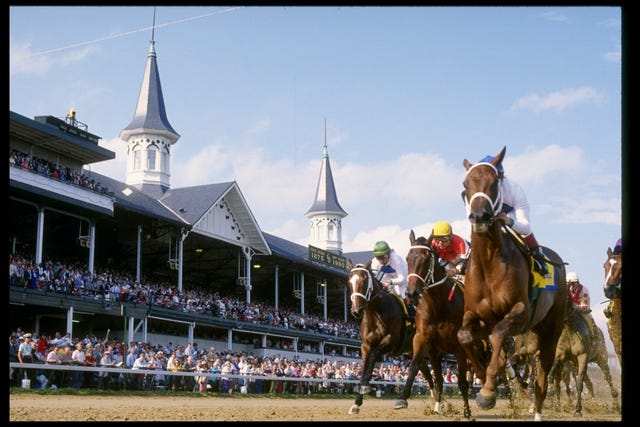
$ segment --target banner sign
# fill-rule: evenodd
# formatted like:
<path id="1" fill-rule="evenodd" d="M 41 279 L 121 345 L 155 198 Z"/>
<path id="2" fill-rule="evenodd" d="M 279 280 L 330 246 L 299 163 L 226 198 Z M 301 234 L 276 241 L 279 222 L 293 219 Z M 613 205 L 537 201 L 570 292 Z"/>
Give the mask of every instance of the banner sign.
<path id="1" fill-rule="evenodd" d="M 308 246 L 309 252 L 309 259 L 312 261 L 318 262 L 326 265 L 338 268 L 343 270 L 347 270 L 347 258 L 324 250 L 310 245 Z"/>

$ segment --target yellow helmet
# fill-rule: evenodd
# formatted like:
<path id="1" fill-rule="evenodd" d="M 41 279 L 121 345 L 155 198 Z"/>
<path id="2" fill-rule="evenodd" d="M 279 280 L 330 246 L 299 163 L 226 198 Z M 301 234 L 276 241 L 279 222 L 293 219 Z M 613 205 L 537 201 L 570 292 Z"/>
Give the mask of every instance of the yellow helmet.
<path id="1" fill-rule="evenodd" d="M 448 236 L 452 234 L 452 228 L 450 224 L 444 221 L 439 221 L 434 224 L 432 233 L 434 238 L 435 237 L 439 237 Z"/>

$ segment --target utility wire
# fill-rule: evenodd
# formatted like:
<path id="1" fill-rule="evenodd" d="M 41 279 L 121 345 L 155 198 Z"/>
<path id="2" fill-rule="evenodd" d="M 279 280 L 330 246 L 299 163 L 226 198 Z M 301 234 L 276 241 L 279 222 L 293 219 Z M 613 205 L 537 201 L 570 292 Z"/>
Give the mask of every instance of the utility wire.
<path id="1" fill-rule="evenodd" d="M 163 24 L 156 25 L 113 35 L 107 36 L 89 41 L 74 44 L 63 47 L 37 52 L 22 57 L 26 58 L 50 54 L 64 50 L 78 47 L 90 44 L 125 36 L 154 29 L 200 19 L 210 16 L 229 12 L 245 7 L 243 6 L 238 6 L 197 16 L 183 19 Z"/>

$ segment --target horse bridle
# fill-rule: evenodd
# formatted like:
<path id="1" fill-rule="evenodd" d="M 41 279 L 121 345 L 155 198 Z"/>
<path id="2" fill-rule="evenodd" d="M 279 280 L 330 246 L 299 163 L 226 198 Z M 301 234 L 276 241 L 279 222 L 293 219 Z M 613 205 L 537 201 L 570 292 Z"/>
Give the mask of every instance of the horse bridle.
<path id="1" fill-rule="evenodd" d="M 493 209 L 493 213 L 494 217 L 499 214 L 502 209 L 503 202 L 502 191 L 502 187 L 498 184 L 498 192 L 495 202 L 491 197 L 485 193 L 480 191 L 475 193 L 469 199 L 465 194 L 465 205 L 467 217 L 469 217 L 471 209 L 471 205 L 475 199 L 480 198 L 487 200 Z M 471 170 L 478 166 L 487 166 L 493 169 L 497 178 L 498 174 L 498 170 L 493 164 L 486 162 L 480 162 L 473 165 L 466 171 L 467 176 Z"/>
<path id="2" fill-rule="evenodd" d="M 355 298 L 360 297 L 364 299 L 366 303 L 370 302 L 372 291 L 373 293 L 373 282 L 372 278 L 371 273 L 367 268 L 363 267 L 355 267 L 351 269 L 351 272 L 358 271 L 364 271 L 367 276 L 367 287 L 366 294 L 363 294 L 354 290 L 350 297 L 352 304 L 355 302 Z"/>
<path id="3" fill-rule="evenodd" d="M 448 277 L 445 273 L 442 279 L 436 282 L 434 280 L 434 276 L 435 258 L 433 255 L 433 250 L 431 247 L 424 245 L 412 245 L 408 250 L 417 249 L 422 249 L 426 250 L 429 254 L 429 259 L 430 263 L 424 278 L 421 276 L 415 273 L 408 274 L 407 278 L 415 277 L 421 281 L 423 285 L 422 289 L 418 292 L 421 294 L 426 290 L 439 285 L 445 283 Z"/>

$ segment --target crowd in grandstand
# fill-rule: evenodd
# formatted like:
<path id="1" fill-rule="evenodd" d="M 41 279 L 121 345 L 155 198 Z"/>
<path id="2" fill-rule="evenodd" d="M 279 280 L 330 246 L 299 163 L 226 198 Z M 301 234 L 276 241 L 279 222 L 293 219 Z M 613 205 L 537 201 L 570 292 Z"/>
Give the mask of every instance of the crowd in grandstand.
<path id="1" fill-rule="evenodd" d="M 143 374 L 129 374 L 102 372 L 82 372 L 58 370 L 11 369 L 11 386 L 18 386 L 25 376 L 31 380 L 31 387 L 48 388 L 64 387 L 114 389 L 163 389 L 201 392 L 292 393 L 352 393 L 357 383 L 340 383 L 340 379 L 359 380 L 361 368 L 360 363 L 318 358 L 303 360 L 297 355 L 291 358 L 276 356 L 259 357 L 246 352 L 218 351 L 213 347 L 199 350 L 197 343 L 175 344 L 169 341 L 166 345 L 137 342 L 127 343 L 88 335 L 81 339 L 57 332 L 51 337 L 45 331 L 38 335 L 26 334 L 19 328 L 10 334 L 10 361 L 110 367 L 116 366 L 136 370 L 143 370 Z M 349 321 L 325 320 L 315 315 L 300 314 L 291 309 L 277 310 L 265 303 L 248 304 L 235 298 L 211 294 L 202 289 L 186 289 L 182 291 L 165 284 L 139 283 L 124 274 L 108 271 L 92 274 L 79 264 L 69 265 L 52 261 L 37 264 L 33 260 L 16 255 L 9 255 L 9 285 L 115 301 L 134 301 L 192 313 L 205 314 L 267 325 L 300 329 L 318 333 L 358 338 L 358 325 Z M 375 369 L 373 379 L 391 382 L 404 382 L 408 374 L 408 357 L 387 358 L 385 363 Z M 328 379 L 333 381 L 321 382 L 292 381 L 195 376 L 149 374 L 149 369 L 172 371 L 191 371 L 238 375 Z M 420 373 L 415 388 L 427 387 Z M 384 386 L 387 392 L 396 392 L 398 385 Z M 20 351 L 30 352 L 31 358 L 21 358 Z"/>
<path id="2" fill-rule="evenodd" d="M 82 170 L 74 170 L 68 167 L 53 163 L 11 148 L 9 156 L 9 165 L 15 167 L 19 167 L 25 170 L 40 174 L 46 177 L 82 187 L 103 194 L 107 194 L 107 189 L 102 186 L 101 183 L 83 173 Z"/>
<path id="3" fill-rule="evenodd" d="M 40 263 L 17 255 L 10 255 L 9 264 L 9 281 L 10 285 L 108 301 L 147 304 L 188 313 L 204 315 L 277 327 L 300 330 L 341 337 L 358 338 L 359 330 L 357 323 L 351 321 L 325 320 L 317 314 L 310 313 L 302 315 L 293 308 L 280 306 L 278 310 L 267 302 L 255 302 L 249 303 L 232 296 L 222 296 L 217 293 L 211 293 L 200 286 L 186 285 L 182 291 L 167 283 L 155 283 L 145 280 L 137 281 L 128 274 L 113 270 L 95 271 L 93 275 L 86 267 L 79 264 L 66 265 L 61 262 L 48 261 Z"/>

